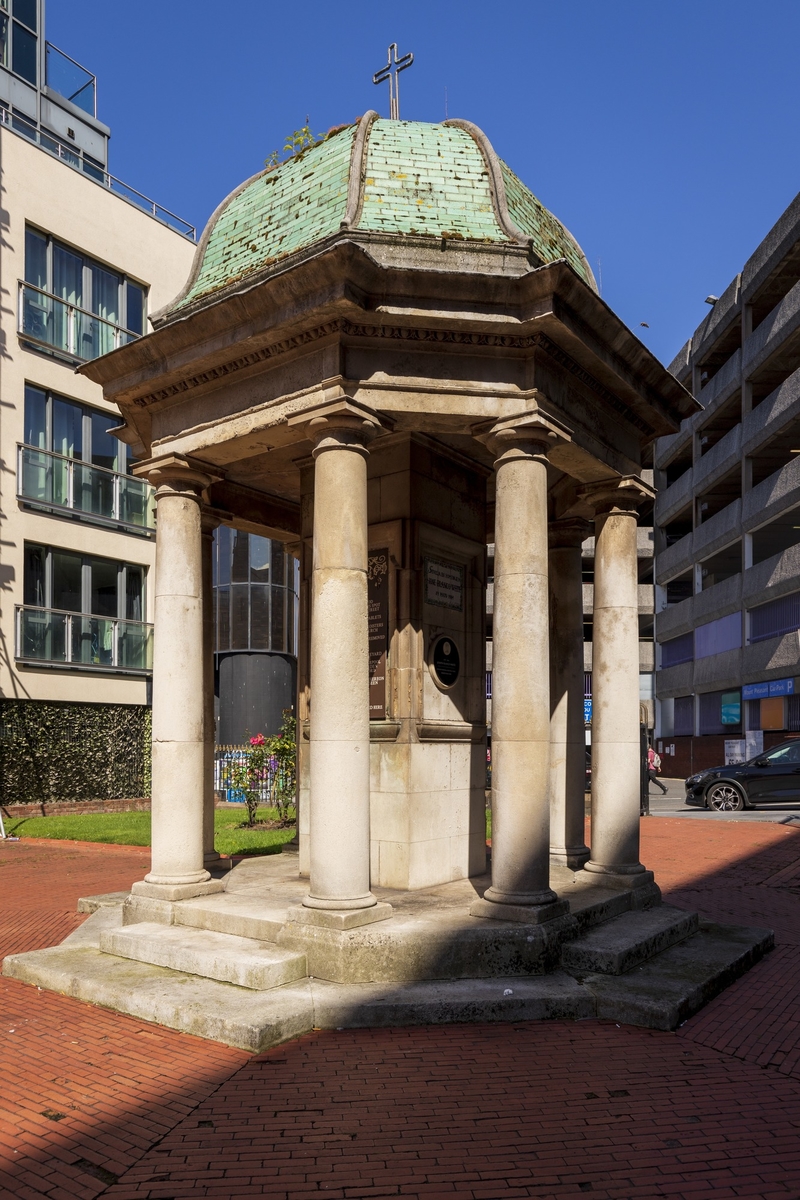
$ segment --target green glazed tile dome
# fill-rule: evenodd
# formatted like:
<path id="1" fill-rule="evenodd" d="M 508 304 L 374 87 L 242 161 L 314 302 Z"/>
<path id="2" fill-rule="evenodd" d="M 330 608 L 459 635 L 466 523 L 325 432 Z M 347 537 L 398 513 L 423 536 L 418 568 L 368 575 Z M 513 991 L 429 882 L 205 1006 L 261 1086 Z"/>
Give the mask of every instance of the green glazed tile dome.
<path id="1" fill-rule="evenodd" d="M 596 285 L 584 253 L 568 231 L 495 154 L 483 132 L 463 121 L 434 124 L 381 119 L 371 112 L 354 125 L 342 128 L 300 154 L 247 180 L 218 207 L 203 234 L 187 286 L 162 318 L 235 285 L 327 239 L 352 231 L 409 237 L 455 238 L 488 244 L 525 245 L 541 265 L 563 259 L 596 291 Z"/>

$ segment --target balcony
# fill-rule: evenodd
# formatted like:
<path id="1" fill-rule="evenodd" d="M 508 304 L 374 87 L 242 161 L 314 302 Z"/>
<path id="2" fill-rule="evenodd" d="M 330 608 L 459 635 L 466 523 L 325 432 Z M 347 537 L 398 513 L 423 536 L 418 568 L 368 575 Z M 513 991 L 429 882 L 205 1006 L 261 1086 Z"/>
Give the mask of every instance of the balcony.
<path id="1" fill-rule="evenodd" d="M 81 362 L 89 361 L 138 339 L 139 335 L 97 315 L 67 302 L 31 284 L 19 280 L 18 333 L 28 341 L 53 350 L 69 359 Z"/>
<path id="2" fill-rule="evenodd" d="M 150 534 L 155 528 L 154 489 L 146 482 L 121 473 L 25 445 L 17 444 L 17 498 L 23 503 L 60 514 L 73 513 L 93 523 L 119 527 L 131 532 Z"/>
<path id="3" fill-rule="evenodd" d="M 100 617 L 63 611 L 24 606 L 15 606 L 15 659 L 20 662 L 94 671 L 144 673 L 152 671 L 153 626 L 142 622 Z"/>
<path id="4" fill-rule="evenodd" d="M 0 123 L 39 147 L 142 211 L 192 241 L 196 241 L 196 228 L 186 221 L 132 187 L 112 175 L 98 162 L 86 155 L 75 145 L 68 144 L 15 111 L 0 106 Z M 81 108 L 89 92 L 81 90 L 82 96 L 70 99 Z"/>
<path id="5" fill-rule="evenodd" d="M 46 85 L 93 118 L 97 118 L 96 91 L 96 77 L 80 64 L 51 43 L 46 42 Z"/>

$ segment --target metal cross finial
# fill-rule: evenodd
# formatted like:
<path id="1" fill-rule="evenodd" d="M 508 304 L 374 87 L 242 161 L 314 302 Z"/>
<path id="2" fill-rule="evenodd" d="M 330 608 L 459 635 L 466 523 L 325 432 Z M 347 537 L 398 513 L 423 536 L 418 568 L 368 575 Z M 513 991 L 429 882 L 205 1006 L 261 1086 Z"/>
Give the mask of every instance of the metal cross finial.
<path id="1" fill-rule="evenodd" d="M 397 43 L 392 43 L 388 49 L 386 66 L 373 75 L 373 84 L 380 84 L 388 79 L 390 96 L 390 119 L 399 120 L 399 73 L 412 65 L 414 58 L 413 53 L 408 53 L 400 58 L 397 57 Z"/>

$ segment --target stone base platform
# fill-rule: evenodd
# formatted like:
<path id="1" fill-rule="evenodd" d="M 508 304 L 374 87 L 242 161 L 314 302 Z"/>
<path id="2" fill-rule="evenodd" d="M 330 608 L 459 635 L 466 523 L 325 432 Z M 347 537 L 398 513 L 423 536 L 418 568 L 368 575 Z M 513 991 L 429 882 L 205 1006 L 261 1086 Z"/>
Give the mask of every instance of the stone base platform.
<path id="1" fill-rule="evenodd" d="M 81 910 L 94 912 L 60 947 L 7 957 L 3 974 L 177 1029 L 256 1052 L 312 1029 L 457 1022 L 603 1018 L 660 1029 L 673 1029 L 758 960 L 773 944 L 771 931 L 710 924 L 690 913 L 662 905 L 655 885 L 628 890 L 604 889 L 565 868 L 554 870 L 553 885 L 571 912 L 543 925 L 471 918 L 468 909 L 490 880 L 465 880 L 415 893 L 376 889 L 379 900 L 393 905 L 392 918 L 343 932 L 291 920 L 307 887 L 289 858 L 277 856 L 243 861 L 227 876 L 226 892 L 177 902 L 116 895 L 80 901 Z"/>

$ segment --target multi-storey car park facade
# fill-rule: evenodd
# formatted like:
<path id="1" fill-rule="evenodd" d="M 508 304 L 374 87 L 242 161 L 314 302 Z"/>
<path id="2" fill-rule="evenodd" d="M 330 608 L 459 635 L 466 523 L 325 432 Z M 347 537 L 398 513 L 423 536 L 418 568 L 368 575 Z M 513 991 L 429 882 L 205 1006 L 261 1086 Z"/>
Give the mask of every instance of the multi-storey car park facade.
<path id="1" fill-rule="evenodd" d="M 671 372 L 692 391 L 704 408 L 656 446 L 656 646 L 657 742 L 667 774 L 680 775 L 755 752 L 800 730 L 800 343 L 800 199 L 798 195 L 752 255 L 670 366 Z"/>
<path id="2" fill-rule="evenodd" d="M 98 386 L 74 372 L 77 365 L 132 341 L 146 332 L 147 313 L 171 300 L 188 274 L 194 250 L 194 229 L 111 176 L 107 169 L 108 128 L 96 119 L 94 77 L 44 40 L 44 0 L 0 0 L 0 168 L 5 215 L 0 260 L 5 302 L 0 309 L 0 456 L 4 467 L 0 480 L 0 753 L 2 801 L 65 799 L 83 795 L 143 795 L 148 684 L 152 652 L 150 577 L 155 553 L 152 489 L 130 473 L 138 451 L 114 433 L 121 420 Z"/>

